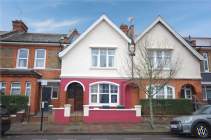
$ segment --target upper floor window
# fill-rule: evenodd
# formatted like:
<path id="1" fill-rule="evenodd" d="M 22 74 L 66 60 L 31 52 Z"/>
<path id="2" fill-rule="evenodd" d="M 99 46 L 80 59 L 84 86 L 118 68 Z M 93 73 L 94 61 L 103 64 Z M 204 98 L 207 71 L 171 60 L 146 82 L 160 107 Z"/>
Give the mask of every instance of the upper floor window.
<path id="1" fill-rule="evenodd" d="M 18 51 L 17 59 L 17 63 L 16 67 L 19 68 L 27 68 L 28 66 L 28 58 L 29 50 L 24 48 L 20 49 Z"/>
<path id="2" fill-rule="evenodd" d="M 152 86 L 153 95 L 154 93 L 155 95 L 154 94 L 153 98 L 158 99 L 174 99 L 175 97 L 175 92 L 174 87 L 167 85 L 163 87 L 161 87 L 158 85 L 154 86 Z"/>
<path id="3" fill-rule="evenodd" d="M 204 57 L 203 66 L 203 71 L 205 72 L 209 72 L 209 66 L 208 57 L 208 53 L 202 53 L 203 57 Z"/>
<path id="4" fill-rule="evenodd" d="M 156 69 L 169 69 L 171 65 L 171 50 L 149 50 L 148 56 L 150 60 L 152 67 Z"/>
<path id="5" fill-rule="evenodd" d="M 95 67 L 110 68 L 114 67 L 115 63 L 114 65 L 115 61 L 115 49 L 103 48 L 92 48 L 92 66 Z"/>
<path id="6" fill-rule="evenodd" d="M 98 84 L 94 84 L 90 86 L 90 104 L 99 105 L 117 105 L 119 101 L 118 96 L 119 98 L 118 92 L 119 94 L 119 89 L 118 85 L 110 83 L 96 83 Z"/>
<path id="7" fill-rule="evenodd" d="M 6 90 L 6 82 L 0 82 L 0 94 L 5 94 Z"/>
<path id="8" fill-rule="evenodd" d="M 44 49 L 36 49 L 35 52 L 35 62 L 34 67 L 37 68 L 42 68 L 40 69 L 45 68 L 46 54 L 46 50 Z"/>
<path id="9" fill-rule="evenodd" d="M 14 82 L 12 83 L 11 84 L 11 95 L 20 95 L 21 93 L 21 86 L 20 82 Z"/>

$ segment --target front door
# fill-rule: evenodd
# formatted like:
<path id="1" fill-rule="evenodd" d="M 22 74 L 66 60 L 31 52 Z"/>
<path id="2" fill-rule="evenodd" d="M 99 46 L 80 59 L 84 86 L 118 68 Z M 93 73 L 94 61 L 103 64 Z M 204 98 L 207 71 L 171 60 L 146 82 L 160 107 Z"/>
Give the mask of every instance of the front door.
<path id="1" fill-rule="evenodd" d="M 81 88 L 77 88 L 74 95 L 75 95 L 74 100 L 74 106 L 76 111 L 84 109 L 83 108 L 83 90 Z"/>
<path id="2" fill-rule="evenodd" d="M 52 88 L 50 87 L 42 87 L 42 101 L 44 101 L 45 102 L 44 107 L 44 111 L 48 111 L 48 107 L 51 101 L 51 96 Z"/>

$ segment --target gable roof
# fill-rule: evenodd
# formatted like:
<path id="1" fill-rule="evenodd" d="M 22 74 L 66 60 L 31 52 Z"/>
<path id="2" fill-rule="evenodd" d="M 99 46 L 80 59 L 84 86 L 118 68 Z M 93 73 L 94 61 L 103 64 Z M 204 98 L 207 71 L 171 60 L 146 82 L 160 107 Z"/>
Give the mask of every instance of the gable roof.
<path id="1" fill-rule="evenodd" d="M 154 27 L 157 23 L 161 23 L 164 26 L 178 39 L 191 53 L 200 60 L 204 60 L 204 58 L 193 48 L 192 48 L 190 44 L 186 42 L 184 38 L 170 27 L 163 19 L 161 16 L 158 16 L 156 20 L 147 28 L 135 39 L 135 42 L 139 41 L 142 37 Z"/>
<path id="2" fill-rule="evenodd" d="M 59 57 L 62 57 L 69 51 L 78 43 L 84 38 L 88 35 L 89 32 L 91 31 L 103 21 L 107 22 L 112 28 L 124 38 L 127 42 L 131 43 L 131 38 L 130 40 L 128 36 L 127 38 L 127 35 L 123 32 L 110 20 L 109 19 L 106 15 L 102 15 L 99 19 L 94 22 L 87 30 L 83 33 L 71 44 L 65 49 L 61 52 L 59 53 Z"/>

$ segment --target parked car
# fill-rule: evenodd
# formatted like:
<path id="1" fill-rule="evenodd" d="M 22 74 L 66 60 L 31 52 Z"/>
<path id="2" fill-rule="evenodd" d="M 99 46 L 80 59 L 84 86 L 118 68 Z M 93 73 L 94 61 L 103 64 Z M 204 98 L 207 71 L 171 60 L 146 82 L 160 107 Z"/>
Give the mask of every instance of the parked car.
<path id="1" fill-rule="evenodd" d="M 6 131 L 8 131 L 10 128 L 11 120 L 10 119 L 10 115 L 6 107 L 2 105 L 0 105 L 0 121 L 1 127 L 0 128 L 2 136 Z"/>
<path id="2" fill-rule="evenodd" d="M 202 138 L 206 138 L 211 135 L 211 105 L 205 105 L 191 115 L 187 116 L 184 116 L 173 118 L 171 122 L 170 123 L 170 129 L 172 133 L 177 134 L 189 134 Z"/>

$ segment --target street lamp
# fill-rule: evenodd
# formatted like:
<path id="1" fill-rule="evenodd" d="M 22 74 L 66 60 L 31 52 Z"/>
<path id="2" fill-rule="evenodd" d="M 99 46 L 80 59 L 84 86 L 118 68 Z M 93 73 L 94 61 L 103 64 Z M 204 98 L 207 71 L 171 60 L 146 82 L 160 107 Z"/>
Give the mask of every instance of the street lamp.
<path id="1" fill-rule="evenodd" d="M 132 81 L 134 78 L 134 62 L 133 58 L 135 55 L 136 47 L 135 49 L 135 44 L 133 40 L 133 38 L 131 43 L 128 43 L 128 49 L 130 58 L 131 57 L 132 71 L 131 70 L 132 76 Z"/>

